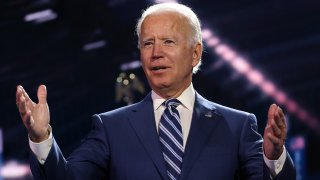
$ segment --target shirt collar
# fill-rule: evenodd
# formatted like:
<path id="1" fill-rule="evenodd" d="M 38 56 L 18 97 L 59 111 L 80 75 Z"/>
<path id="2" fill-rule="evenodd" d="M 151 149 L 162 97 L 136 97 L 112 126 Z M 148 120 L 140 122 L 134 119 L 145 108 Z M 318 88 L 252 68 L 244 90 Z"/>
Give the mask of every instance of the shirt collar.
<path id="1" fill-rule="evenodd" d="M 181 102 L 183 106 L 190 110 L 194 110 L 193 109 L 195 98 L 195 91 L 193 87 L 193 84 L 191 83 L 188 88 L 183 91 L 183 92 L 177 99 Z M 166 99 L 163 98 L 154 91 L 152 89 L 151 95 L 153 102 L 153 103 L 154 110 L 157 110 L 163 103 Z"/>

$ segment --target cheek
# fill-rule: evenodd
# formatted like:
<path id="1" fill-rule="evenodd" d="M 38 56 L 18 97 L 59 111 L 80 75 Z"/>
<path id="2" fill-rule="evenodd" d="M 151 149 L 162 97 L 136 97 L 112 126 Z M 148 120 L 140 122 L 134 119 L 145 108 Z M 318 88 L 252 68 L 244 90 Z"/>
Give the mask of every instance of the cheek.
<path id="1" fill-rule="evenodd" d="M 145 66 L 146 68 L 146 63 L 144 59 L 141 57 L 140 60 L 141 58 L 140 63 L 140 64 L 144 70 Z"/>
<path id="2" fill-rule="evenodd" d="M 195 61 L 191 58 L 190 57 L 192 56 L 185 56 L 181 59 L 182 63 L 181 61 L 180 66 L 181 70 L 183 68 L 186 70 L 188 70 L 194 66 L 195 66 L 196 62 L 197 61 Z"/>
<path id="3" fill-rule="evenodd" d="M 142 60 L 147 58 L 149 53 L 148 52 L 146 49 L 140 49 L 140 59 Z"/>
<path id="4" fill-rule="evenodd" d="M 141 54 L 140 55 L 140 63 L 142 67 L 143 68 L 147 67 L 148 64 L 146 63 L 148 63 L 147 58 L 145 55 Z"/>

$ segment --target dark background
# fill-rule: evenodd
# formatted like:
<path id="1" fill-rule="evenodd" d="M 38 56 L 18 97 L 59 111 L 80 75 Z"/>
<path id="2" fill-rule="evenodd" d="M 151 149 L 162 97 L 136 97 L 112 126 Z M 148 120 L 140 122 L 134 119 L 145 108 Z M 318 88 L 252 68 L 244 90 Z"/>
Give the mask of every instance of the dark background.
<path id="1" fill-rule="evenodd" d="M 74 148 L 78 146 L 90 129 L 92 115 L 122 106 L 126 102 L 116 102 L 116 80 L 120 72 L 135 73 L 144 85 L 146 92 L 150 90 L 141 68 L 126 70 L 121 70 L 120 65 L 140 59 L 137 47 L 137 38 L 134 33 L 135 24 L 144 9 L 155 2 L 148 0 L 7 0 L 1 0 L 0 5 L 0 126 L 3 130 L 4 140 L 4 161 L 16 159 L 27 163 L 28 155 L 28 141 L 26 131 L 22 123 L 15 105 L 15 91 L 18 84 L 22 84 L 35 102 L 37 86 L 44 83 L 47 87 L 53 133 L 65 155 L 70 154 Z M 252 66 L 259 71 L 316 119 L 315 127 L 308 126 L 308 119 L 302 119 L 285 109 L 290 128 L 288 139 L 301 134 L 305 139 L 305 153 L 306 171 L 308 179 L 316 179 L 320 177 L 320 131 L 319 124 L 320 113 L 318 104 L 320 99 L 320 1 L 284 0 L 228 0 L 224 1 L 210 0 L 185 0 L 180 2 L 189 6 L 197 13 L 203 25 L 213 30 L 218 37 L 247 59 Z M 268 106 L 276 100 L 267 95 L 243 76 L 238 74 L 226 63 L 220 63 L 219 68 L 211 68 L 222 59 L 206 46 L 203 56 L 203 65 L 200 72 L 194 76 L 193 84 L 196 90 L 210 100 L 242 110 L 252 112 L 257 116 L 260 132 L 262 133 L 266 122 Z M 57 18 L 41 23 L 24 21 L 24 15 L 49 8 L 57 14 Z M 102 40 L 106 45 L 88 51 L 84 50 L 84 46 Z M 135 93 L 137 102 L 144 95 Z"/>

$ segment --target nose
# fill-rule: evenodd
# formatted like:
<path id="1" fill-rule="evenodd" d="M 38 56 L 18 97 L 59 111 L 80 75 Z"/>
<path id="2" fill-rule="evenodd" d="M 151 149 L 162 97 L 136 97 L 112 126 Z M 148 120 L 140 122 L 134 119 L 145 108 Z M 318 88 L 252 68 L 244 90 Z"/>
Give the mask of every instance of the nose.
<path id="1" fill-rule="evenodd" d="M 155 60 L 163 57 L 163 52 L 162 45 L 160 43 L 156 42 L 157 43 L 154 43 L 152 51 L 152 59 L 153 59 Z"/>

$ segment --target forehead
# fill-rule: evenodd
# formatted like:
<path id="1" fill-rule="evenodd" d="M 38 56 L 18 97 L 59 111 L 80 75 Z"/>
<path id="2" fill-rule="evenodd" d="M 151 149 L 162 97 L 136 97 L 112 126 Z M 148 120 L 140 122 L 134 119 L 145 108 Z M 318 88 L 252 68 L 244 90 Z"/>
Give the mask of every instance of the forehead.
<path id="1" fill-rule="evenodd" d="M 189 31 L 190 26 L 189 26 L 187 18 L 183 15 L 177 12 L 166 11 L 164 12 L 159 12 L 151 14 L 147 16 L 146 17 L 142 23 L 141 29 L 141 33 L 146 33 L 150 31 L 163 31 L 167 30 L 180 31 L 184 32 Z"/>

